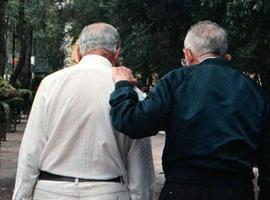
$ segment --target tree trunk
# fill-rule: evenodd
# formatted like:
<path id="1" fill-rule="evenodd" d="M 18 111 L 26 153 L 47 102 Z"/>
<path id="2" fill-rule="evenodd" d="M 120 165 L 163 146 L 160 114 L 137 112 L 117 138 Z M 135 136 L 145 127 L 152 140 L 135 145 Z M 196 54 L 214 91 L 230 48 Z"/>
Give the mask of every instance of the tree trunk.
<path id="1" fill-rule="evenodd" d="M 5 70 L 6 58 L 6 40 L 5 38 L 7 29 L 6 28 L 5 13 L 6 15 L 6 7 L 8 0 L 1 0 L 0 3 L 0 76 L 3 76 Z"/>
<path id="2" fill-rule="evenodd" d="M 17 31 L 18 39 L 18 43 L 20 47 L 19 61 L 17 66 L 15 68 L 14 72 L 11 77 L 11 81 L 12 85 L 15 85 L 18 78 L 22 71 L 25 66 L 26 62 L 27 43 L 27 41 L 28 27 L 25 18 L 25 14 L 26 0 L 19 0 L 18 17 Z"/>
<path id="3" fill-rule="evenodd" d="M 270 67 L 266 69 L 265 70 L 261 77 L 262 86 L 267 90 L 270 95 Z"/>
<path id="4" fill-rule="evenodd" d="M 33 28 L 30 26 L 28 26 L 27 29 L 27 36 L 25 41 L 26 43 L 25 59 L 24 66 L 21 73 L 19 77 L 23 88 L 29 88 L 30 84 L 31 76 L 31 58 L 32 48 L 32 44 Z"/>
<path id="5" fill-rule="evenodd" d="M 12 72 L 15 68 L 15 55 L 16 41 L 16 25 L 14 25 L 12 36 Z"/>

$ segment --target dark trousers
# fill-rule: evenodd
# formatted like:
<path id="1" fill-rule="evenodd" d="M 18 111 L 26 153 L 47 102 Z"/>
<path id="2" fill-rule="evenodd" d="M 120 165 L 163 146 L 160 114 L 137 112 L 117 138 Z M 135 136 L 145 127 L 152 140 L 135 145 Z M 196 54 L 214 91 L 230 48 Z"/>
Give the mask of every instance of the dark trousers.
<path id="1" fill-rule="evenodd" d="M 161 192 L 161 194 L 159 200 L 254 200 L 255 198 L 252 184 L 248 186 L 234 187 L 210 187 L 206 186 L 188 185 L 177 183 L 166 183 L 164 187 Z"/>

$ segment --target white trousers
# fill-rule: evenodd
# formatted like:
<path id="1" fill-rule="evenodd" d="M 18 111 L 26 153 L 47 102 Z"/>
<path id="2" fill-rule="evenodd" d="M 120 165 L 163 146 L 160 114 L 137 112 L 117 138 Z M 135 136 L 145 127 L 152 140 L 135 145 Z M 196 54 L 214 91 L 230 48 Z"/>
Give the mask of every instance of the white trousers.
<path id="1" fill-rule="evenodd" d="M 36 184 L 33 195 L 33 200 L 131 200 L 128 191 L 127 186 L 124 184 L 113 182 L 83 182 L 77 183 L 73 182 L 51 181 L 40 180 Z"/>

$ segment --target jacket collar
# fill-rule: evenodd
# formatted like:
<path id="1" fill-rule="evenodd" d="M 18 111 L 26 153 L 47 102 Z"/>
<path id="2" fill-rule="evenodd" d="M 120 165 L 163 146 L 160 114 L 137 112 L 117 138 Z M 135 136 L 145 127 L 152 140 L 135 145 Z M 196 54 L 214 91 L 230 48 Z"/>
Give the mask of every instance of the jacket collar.
<path id="1" fill-rule="evenodd" d="M 216 57 L 214 58 L 207 58 L 203 60 L 203 61 L 198 64 L 199 65 L 209 64 L 213 63 L 213 64 L 217 63 L 222 64 L 228 64 L 228 60 L 227 62 L 224 58 Z"/>

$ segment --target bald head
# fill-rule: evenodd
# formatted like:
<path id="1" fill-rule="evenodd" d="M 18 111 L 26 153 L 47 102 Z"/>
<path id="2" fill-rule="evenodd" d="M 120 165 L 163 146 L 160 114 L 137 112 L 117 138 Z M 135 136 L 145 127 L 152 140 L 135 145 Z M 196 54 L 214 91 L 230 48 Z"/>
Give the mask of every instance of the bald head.
<path id="1" fill-rule="evenodd" d="M 94 50 L 101 49 L 103 49 L 109 51 L 113 53 L 117 50 L 120 45 L 120 38 L 117 30 L 112 26 L 108 24 L 104 23 L 95 23 L 85 27 L 82 31 L 79 37 L 78 42 L 80 50 L 80 52 L 83 56 Z"/>

